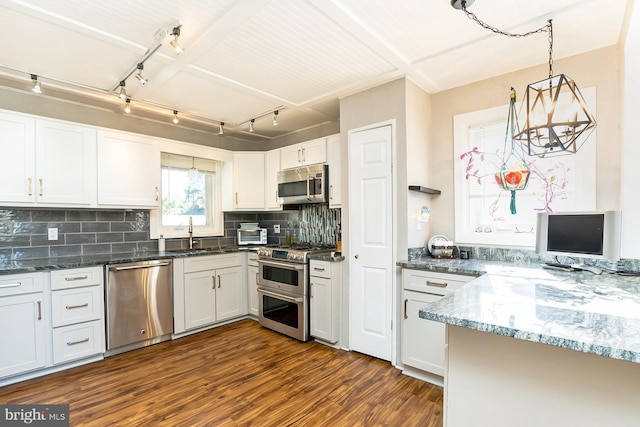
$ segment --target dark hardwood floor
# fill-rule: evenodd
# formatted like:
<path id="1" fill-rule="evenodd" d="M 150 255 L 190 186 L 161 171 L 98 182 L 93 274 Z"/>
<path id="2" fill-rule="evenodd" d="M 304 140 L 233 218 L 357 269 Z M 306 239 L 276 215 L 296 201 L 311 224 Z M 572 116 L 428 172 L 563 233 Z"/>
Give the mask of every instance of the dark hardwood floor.
<path id="1" fill-rule="evenodd" d="M 443 389 L 403 375 L 389 363 L 354 352 L 341 351 L 314 342 L 302 343 L 261 327 L 251 319 L 235 323 L 180 339 L 110 357 L 102 361 L 47 376 L 0 388 L 0 403 L 33 404 L 70 404 L 71 426 L 382 426 L 442 426 Z"/>

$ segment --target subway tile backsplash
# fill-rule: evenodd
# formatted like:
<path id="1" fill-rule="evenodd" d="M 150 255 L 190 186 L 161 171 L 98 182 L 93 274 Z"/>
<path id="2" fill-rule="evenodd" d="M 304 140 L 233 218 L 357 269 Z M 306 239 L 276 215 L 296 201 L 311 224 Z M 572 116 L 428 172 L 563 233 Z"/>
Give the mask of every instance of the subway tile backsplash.
<path id="1" fill-rule="evenodd" d="M 157 240 L 150 240 L 149 211 L 144 210 L 124 211 L 80 210 L 0 209 L 0 261 L 11 259 L 27 259 L 119 253 L 143 253 L 157 251 Z M 197 238 L 196 241 L 204 247 L 228 246 L 237 244 L 237 230 L 242 222 L 258 222 L 261 227 L 268 228 L 268 244 L 285 244 L 287 231 L 295 241 L 318 243 L 335 244 L 340 230 L 340 209 L 330 209 L 325 205 L 307 205 L 298 210 L 247 213 L 229 212 L 224 214 L 225 235 L 221 237 L 211 237 Z M 188 248 L 188 239 L 167 239 L 166 250 Z M 55 241 L 47 239 L 49 228 L 57 228 L 58 237 Z M 277 235 L 274 231 L 274 225 L 280 225 L 281 232 Z"/>

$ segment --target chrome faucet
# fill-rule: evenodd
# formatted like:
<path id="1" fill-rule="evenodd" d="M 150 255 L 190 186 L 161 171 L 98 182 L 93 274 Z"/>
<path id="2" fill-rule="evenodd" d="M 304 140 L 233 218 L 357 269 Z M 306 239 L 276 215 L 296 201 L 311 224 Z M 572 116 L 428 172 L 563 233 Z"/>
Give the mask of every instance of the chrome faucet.
<path id="1" fill-rule="evenodd" d="M 192 250 L 193 248 L 193 229 L 192 218 L 190 215 L 189 220 L 189 225 L 188 229 L 189 237 L 189 249 Z"/>

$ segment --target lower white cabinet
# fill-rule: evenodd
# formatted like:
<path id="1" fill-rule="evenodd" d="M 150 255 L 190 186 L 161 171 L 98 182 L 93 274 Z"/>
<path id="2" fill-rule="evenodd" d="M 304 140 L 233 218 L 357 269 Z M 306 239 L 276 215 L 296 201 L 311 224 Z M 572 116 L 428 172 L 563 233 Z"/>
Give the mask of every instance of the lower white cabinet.
<path id="1" fill-rule="evenodd" d="M 174 333 L 178 334 L 186 331 L 208 326 L 229 319 L 247 314 L 246 292 L 243 280 L 243 271 L 242 254 L 238 253 L 231 254 L 200 256 L 174 260 Z"/>
<path id="2" fill-rule="evenodd" d="M 407 269 L 403 269 L 403 317 L 401 334 L 402 338 L 401 358 L 404 365 L 440 376 L 444 376 L 445 352 L 445 324 L 419 318 L 419 310 L 459 288 L 475 278 L 474 277 L 443 273 Z"/>
<path id="3" fill-rule="evenodd" d="M 342 263 L 316 260 L 310 260 L 310 335 L 318 339 L 331 343 L 335 343 L 339 340 L 340 326 L 340 293 L 342 273 L 341 275 Z"/>
<path id="4" fill-rule="evenodd" d="M 259 314 L 259 295 L 257 290 L 258 288 L 258 280 L 259 270 L 257 262 L 258 261 L 258 257 L 257 253 L 250 252 L 248 255 L 247 278 L 248 285 L 249 299 L 249 314 L 250 314 L 258 318 Z"/>
<path id="5" fill-rule="evenodd" d="M 46 347 L 46 326 L 45 317 L 48 313 L 45 306 L 43 273 L 29 273 L 14 275 L 0 276 L 0 350 L 0 378 L 11 376 L 45 367 L 47 362 Z"/>
<path id="6" fill-rule="evenodd" d="M 84 268 L 61 270 L 55 270 L 51 272 L 51 290 L 53 353 L 53 364 L 59 364 L 100 354 L 105 351 L 104 322 L 104 282 L 103 267 L 89 267 Z"/>

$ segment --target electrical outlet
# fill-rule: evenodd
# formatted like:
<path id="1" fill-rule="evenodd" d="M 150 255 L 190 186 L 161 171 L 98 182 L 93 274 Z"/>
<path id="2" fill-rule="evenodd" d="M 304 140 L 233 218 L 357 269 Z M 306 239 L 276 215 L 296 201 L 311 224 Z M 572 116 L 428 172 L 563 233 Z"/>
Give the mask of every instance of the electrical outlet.
<path id="1" fill-rule="evenodd" d="M 48 228 L 48 240 L 58 240 L 58 229 L 56 228 Z"/>
<path id="2" fill-rule="evenodd" d="M 274 233 L 276 233 L 276 234 L 280 233 L 280 226 L 281 225 L 278 224 L 274 225 Z"/>

